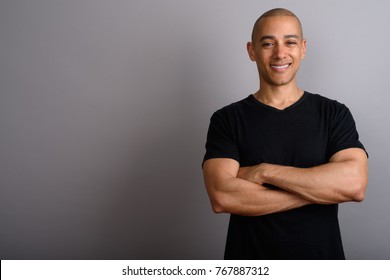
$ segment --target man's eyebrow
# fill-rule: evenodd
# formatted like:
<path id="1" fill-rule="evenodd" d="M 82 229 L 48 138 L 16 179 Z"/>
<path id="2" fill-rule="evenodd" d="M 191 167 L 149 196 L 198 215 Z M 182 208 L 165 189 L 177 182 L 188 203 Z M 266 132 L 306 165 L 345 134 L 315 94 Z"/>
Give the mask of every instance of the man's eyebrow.
<path id="1" fill-rule="evenodd" d="M 275 36 L 267 35 L 266 36 L 262 36 L 260 39 L 260 41 L 267 40 L 268 39 L 272 40 L 276 38 Z"/>
<path id="2" fill-rule="evenodd" d="M 272 35 L 265 35 L 267 36 L 262 36 L 260 39 L 260 41 L 267 40 L 267 39 L 272 40 L 274 40 L 276 37 Z M 290 35 L 285 35 L 284 38 L 287 39 L 291 38 L 300 39 L 300 36 L 299 36 L 295 34 L 288 34 Z"/>
<path id="3" fill-rule="evenodd" d="M 290 34 L 292 35 L 286 35 L 283 37 L 287 39 L 290 38 L 301 39 L 299 38 L 301 37 L 295 34 Z"/>

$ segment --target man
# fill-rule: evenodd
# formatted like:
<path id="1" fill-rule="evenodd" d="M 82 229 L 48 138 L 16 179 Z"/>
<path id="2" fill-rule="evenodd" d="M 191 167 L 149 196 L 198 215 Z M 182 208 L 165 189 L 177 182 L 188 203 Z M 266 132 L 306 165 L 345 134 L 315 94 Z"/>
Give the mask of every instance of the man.
<path id="1" fill-rule="evenodd" d="M 299 19 L 290 11 L 283 9 L 273 9 L 263 14 L 256 22 L 253 29 L 252 42 L 246 44 L 250 59 L 257 64 L 261 86 L 257 92 L 240 101 L 224 107 L 213 114 L 208 133 L 203 168 L 205 183 L 213 210 L 217 213 L 231 213 L 224 259 L 345 259 L 338 221 L 338 203 L 350 201 L 360 201 L 364 199 L 368 176 L 367 155 L 359 139 L 353 118 L 347 107 L 342 104 L 324 97 L 301 90 L 297 85 L 296 75 L 306 51 L 306 44 Z"/>

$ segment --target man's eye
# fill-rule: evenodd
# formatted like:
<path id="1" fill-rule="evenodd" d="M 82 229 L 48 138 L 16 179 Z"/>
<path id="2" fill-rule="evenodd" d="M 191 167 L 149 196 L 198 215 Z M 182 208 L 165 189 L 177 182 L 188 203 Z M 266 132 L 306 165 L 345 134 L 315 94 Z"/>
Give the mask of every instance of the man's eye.
<path id="1" fill-rule="evenodd" d="M 273 46 L 273 43 L 269 42 L 265 42 L 261 45 L 264 47 L 269 47 Z"/>
<path id="2" fill-rule="evenodd" d="M 294 41 L 289 41 L 288 40 L 287 45 L 292 45 L 290 46 L 295 45 L 298 43 Z"/>

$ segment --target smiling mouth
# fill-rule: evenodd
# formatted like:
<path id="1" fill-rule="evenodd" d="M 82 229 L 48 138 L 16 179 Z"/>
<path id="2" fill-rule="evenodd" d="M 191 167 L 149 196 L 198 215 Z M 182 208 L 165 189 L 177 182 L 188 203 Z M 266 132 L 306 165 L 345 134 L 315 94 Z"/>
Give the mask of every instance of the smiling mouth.
<path id="1" fill-rule="evenodd" d="M 270 67 L 276 70 L 283 70 L 288 68 L 291 64 L 290 62 L 289 64 L 279 65 L 275 65 L 271 64 Z"/>

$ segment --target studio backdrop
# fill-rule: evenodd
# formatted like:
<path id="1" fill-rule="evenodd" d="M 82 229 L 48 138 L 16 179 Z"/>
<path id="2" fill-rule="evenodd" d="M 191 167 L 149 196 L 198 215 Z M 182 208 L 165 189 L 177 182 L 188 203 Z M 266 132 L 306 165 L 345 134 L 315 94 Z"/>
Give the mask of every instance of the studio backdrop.
<path id="1" fill-rule="evenodd" d="M 370 175 L 366 198 L 363 203 L 346 203 L 340 206 L 339 216 L 346 254 L 348 259 L 390 259 L 390 206 L 389 151 L 389 84 L 390 1 L 301 1 L 247 0 L 243 1 L 209 0 L 186 1 L 116 0 L 0 0 L 0 259 L 222 259 L 229 215 L 213 213 L 204 187 L 201 167 L 207 130 L 211 114 L 220 107 L 244 98 L 258 89 L 257 66 L 249 60 L 246 50 L 254 21 L 265 11 L 277 7 L 285 7 L 295 12 L 302 21 L 308 49 L 299 74 L 300 87 L 347 104 L 355 118 L 360 136 L 369 153 Z"/>

